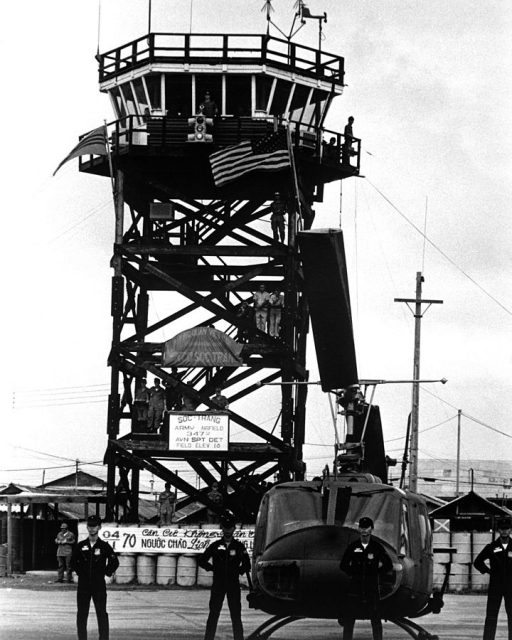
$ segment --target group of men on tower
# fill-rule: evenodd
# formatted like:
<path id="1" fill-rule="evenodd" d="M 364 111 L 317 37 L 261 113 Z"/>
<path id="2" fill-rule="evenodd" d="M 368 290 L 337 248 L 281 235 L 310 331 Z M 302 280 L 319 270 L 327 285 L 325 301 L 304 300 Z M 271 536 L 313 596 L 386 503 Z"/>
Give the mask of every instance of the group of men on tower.
<path id="1" fill-rule="evenodd" d="M 162 386 L 160 378 L 155 378 L 153 386 L 148 388 L 146 377 L 138 377 L 135 383 L 135 391 L 133 401 L 133 431 L 140 433 L 150 433 L 157 434 L 161 429 L 166 411 L 195 411 L 197 406 L 189 397 L 182 395 L 173 385 Z M 221 411 L 227 411 L 229 407 L 228 399 L 222 394 L 222 387 L 216 387 L 212 401 L 216 406 L 214 410 Z M 175 366 L 172 370 L 173 377 L 181 377 Z"/>

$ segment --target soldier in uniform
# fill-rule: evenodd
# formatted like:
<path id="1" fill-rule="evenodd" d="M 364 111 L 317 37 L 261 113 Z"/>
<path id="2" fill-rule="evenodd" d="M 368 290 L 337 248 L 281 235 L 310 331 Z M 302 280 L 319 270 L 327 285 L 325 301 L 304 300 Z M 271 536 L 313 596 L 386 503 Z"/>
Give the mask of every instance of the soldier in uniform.
<path id="1" fill-rule="evenodd" d="M 512 640 L 512 541 L 511 537 L 512 519 L 508 518 L 501 518 L 496 525 L 500 536 L 491 543 L 487 544 L 474 561 L 475 568 L 481 573 L 490 573 L 486 613 L 483 635 L 483 640 L 494 640 L 496 633 L 498 615 L 502 599 L 504 599 L 508 622 L 508 639 Z"/>
<path id="2" fill-rule="evenodd" d="M 107 597 L 105 579 L 105 575 L 112 576 L 119 565 L 117 557 L 110 544 L 100 539 L 98 535 L 101 527 L 101 519 L 93 515 L 88 517 L 87 522 L 88 537 L 77 544 L 73 552 L 70 568 L 78 574 L 77 603 L 77 634 L 78 640 L 87 640 L 87 622 L 91 598 L 94 603 L 98 624 L 99 640 L 109 640 L 109 622 L 106 607 Z"/>
<path id="3" fill-rule="evenodd" d="M 148 408 L 149 402 L 149 390 L 146 385 L 146 377 L 136 378 L 135 386 L 134 409 L 134 431 L 141 432 L 147 430 Z"/>
<path id="4" fill-rule="evenodd" d="M 160 384 L 160 379 L 155 377 L 154 386 L 149 389 L 148 425 L 148 430 L 154 433 L 158 432 L 162 422 L 165 409 L 166 397 L 166 391 Z"/>
<path id="5" fill-rule="evenodd" d="M 210 488 L 209 492 L 207 494 L 208 499 L 214 503 L 218 508 L 221 512 L 224 502 L 224 497 L 219 487 L 219 483 L 217 481 L 213 481 Z M 207 523 L 212 524 L 219 524 L 219 519 L 218 512 L 208 508 L 207 511 Z"/>
<path id="6" fill-rule="evenodd" d="M 354 612 L 359 610 L 369 613 L 374 640 L 382 640 L 382 623 L 378 613 L 379 595 L 379 575 L 391 571 L 393 567 L 391 560 L 380 543 L 372 538 L 373 522 L 370 517 L 361 517 L 358 524 L 360 539 L 350 544 L 347 548 L 340 564 L 340 568 L 350 577 L 350 585 L 349 598 L 351 603 L 347 610 Z M 343 640 L 352 640 L 355 618 L 344 615 L 342 616 L 343 632 Z"/>
<path id="7" fill-rule="evenodd" d="M 218 386 L 215 390 L 215 394 L 212 399 L 218 406 L 217 411 L 227 411 L 229 408 L 229 402 L 226 396 L 222 395 L 222 388 Z"/>
<path id="8" fill-rule="evenodd" d="M 66 572 L 67 582 L 72 583 L 71 559 L 74 543 L 75 545 L 75 536 L 72 532 L 68 530 L 68 525 L 65 523 L 61 523 L 60 530 L 55 539 L 57 546 L 58 574 L 57 582 L 61 583 L 64 582 L 64 575 Z"/>
<path id="9" fill-rule="evenodd" d="M 273 234 L 274 240 L 284 242 L 285 238 L 285 214 L 287 213 L 286 202 L 282 200 L 280 192 L 275 192 L 273 201 L 270 206 L 271 212 L 271 227 Z"/>
<path id="10" fill-rule="evenodd" d="M 234 539 L 235 521 L 233 513 L 228 511 L 221 518 L 222 538 L 210 544 L 199 558 L 198 565 L 208 571 L 213 571 L 213 579 L 209 604 L 209 615 L 207 621 L 204 640 L 214 640 L 219 617 L 225 595 L 227 597 L 232 623 L 234 640 L 244 640 L 243 627 L 241 617 L 241 597 L 239 577 L 250 570 L 250 559 L 244 543 Z"/>
<path id="11" fill-rule="evenodd" d="M 175 492 L 171 490 L 171 484 L 168 482 L 165 483 L 165 490 L 159 494 L 159 507 L 160 525 L 167 525 L 172 523 L 174 519 L 176 502 L 177 497 Z"/>

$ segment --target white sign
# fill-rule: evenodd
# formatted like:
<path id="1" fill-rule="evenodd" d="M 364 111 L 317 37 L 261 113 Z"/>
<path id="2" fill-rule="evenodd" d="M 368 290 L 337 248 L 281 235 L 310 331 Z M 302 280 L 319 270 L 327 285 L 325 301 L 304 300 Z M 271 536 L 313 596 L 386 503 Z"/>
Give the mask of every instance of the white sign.
<path id="1" fill-rule="evenodd" d="M 110 544 L 117 553 L 152 553 L 189 554 L 202 553 L 210 543 L 221 537 L 222 533 L 220 529 L 194 529 L 155 527 L 119 527 L 103 525 L 98 535 Z M 252 554 L 254 533 L 254 529 L 235 529 L 234 537 L 244 543 L 250 555 Z"/>
<path id="2" fill-rule="evenodd" d="M 193 451 L 197 450 L 220 451 L 227 451 L 229 446 L 229 415 L 218 412 L 192 412 L 188 413 L 169 413 L 169 450 Z"/>

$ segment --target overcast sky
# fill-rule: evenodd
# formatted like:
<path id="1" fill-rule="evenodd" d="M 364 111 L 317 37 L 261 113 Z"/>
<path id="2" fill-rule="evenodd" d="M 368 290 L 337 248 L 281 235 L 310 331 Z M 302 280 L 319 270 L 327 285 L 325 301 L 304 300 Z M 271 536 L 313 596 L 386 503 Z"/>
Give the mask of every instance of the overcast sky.
<path id="1" fill-rule="evenodd" d="M 422 378 L 447 378 L 449 383 L 423 386 L 420 409 L 420 458 L 456 457 L 456 410 L 468 415 L 462 419 L 462 458 L 512 459 L 511 329 L 512 325 L 511 195 L 512 103 L 512 6 L 508 0 L 309 0 L 312 14 L 328 13 L 322 48 L 345 57 L 347 87 L 332 107 L 326 126 L 342 131 L 348 115 L 355 116 L 354 134 L 362 139 L 362 179 L 346 180 L 341 200 L 339 184 L 328 187 L 324 203 L 317 206 L 316 227 L 343 227 L 345 232 L 360 377 L 392 379 L 412 377 L 414 318 L 405 305 L 393 302 L 395 297 L 414 297 L 416 272 L 424 274 L 423 296 L 445 301 L 428 309 L 422 324 Z M 39 482 L 70 473 L 72 461 L 101 462 L 106 445 L 106 397 L 110 375 L 106 363 L 111 337 L 110 286 L 114 217 L 108 180 L 78 173 L 76 161 L 66 164 L 54 178 L 51 173 L 76 142 L 79 135 L 114 117 L 109 102 L 98 90 L 96 47 L 104 51 L 147 33 L 147 3 L 140 0 L 102 0 L 101 24 L 98 30 L 98 5 L 90 0 L 30 0 L 1 4 L 2 100 L 1 104 L 4 224 L 2 270 L 5 282 L 2 319 L 6 358 L 2 400 L 2 445 L 0 449 L 0 482 Z M 233 32 L 262 33 L 266 27 L 262 0 L 193 0 L 192 13 L 190 0 L 153 0 L 152 30 L 172 32 Z M 309 475 L 315 475 L 332 457 L 333 429 L 326 396 L 315 386 L 310 391 L 305 453 Z M 400 457 L 411 400 L 411 387 L 385 385 L 377 390 L 389 453 Z M 268 427 L 279 413 L 278 397 L 267 390 L 255 419 Z M 293 17 L 293 0 L 274 0 L 273 20 L 287 33 Z M 297 36 L 295 41 L 317 46 L 317 21 L 311 21 Z M 317 380 L 314 351 L 311 344 L 308 366 Z M 85 466 L 83 470 L 102 475 L 101 467 Z"/>

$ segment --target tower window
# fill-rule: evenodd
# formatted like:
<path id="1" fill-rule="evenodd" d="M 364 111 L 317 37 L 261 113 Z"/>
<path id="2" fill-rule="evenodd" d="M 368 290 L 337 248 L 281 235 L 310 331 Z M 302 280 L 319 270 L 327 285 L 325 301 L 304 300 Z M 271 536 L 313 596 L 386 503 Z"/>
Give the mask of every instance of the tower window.
<path id="1" fill-rule="evenodd" d="M 251 115 L 251 75 L 228 75 L 226 78 L 226 115 L 247 116 Z"/>

